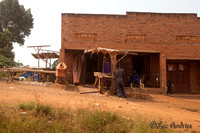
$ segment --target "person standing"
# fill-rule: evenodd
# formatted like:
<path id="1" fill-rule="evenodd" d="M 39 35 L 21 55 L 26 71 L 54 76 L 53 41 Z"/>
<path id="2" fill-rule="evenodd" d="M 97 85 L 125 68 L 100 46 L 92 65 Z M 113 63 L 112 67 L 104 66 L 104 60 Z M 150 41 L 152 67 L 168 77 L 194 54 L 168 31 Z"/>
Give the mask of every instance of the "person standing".
<path id="1" fill-rule="evenodd" d="M 119 67 L 118 65 L 117 68 L 114 73 L 116 85 L 117 93 L 119 98 L 123 97 L 122 96 L 122 94 L 124 98 L 127 98 L 126 91 L 125 93 L 123 78 L 125 75 L 124 69 Z"/>

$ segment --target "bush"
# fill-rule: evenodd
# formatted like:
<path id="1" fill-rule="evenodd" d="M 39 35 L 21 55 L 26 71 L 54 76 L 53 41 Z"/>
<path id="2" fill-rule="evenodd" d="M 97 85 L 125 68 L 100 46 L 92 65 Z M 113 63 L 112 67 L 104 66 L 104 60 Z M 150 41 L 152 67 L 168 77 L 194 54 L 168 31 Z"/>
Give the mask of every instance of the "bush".
<path id="1" fill-rule="evenodd" d="M 185 107 L 184 109 L 192 112 L 198 112 L 199 110 L 200 109 L 194 108 Z"/>
<path id="2" fill-rule="evenodd" d="M 61 132 L 65 133 L 78 132 L 84 132 L 107 133 L 115 133 L 122 132 L 120 133 L 138 132 L 151 133 L 155 132 L 159 133 L 166 132 L 172 132 L 172 129 L 150 129 L 150 121 L 146 120 L 142 120 L 142 116 L 138 116 L 137 118 L 131 119 L 122 118 L 121 116 L 114 114 L 110 112 L 100 111 L 88 111 L 85 109 L 80 109 L 75 111 L 60 109 L 55 109 L 50 105 L 44 105 L 40 104 L 36 105 L 32 102 L 24 104 L 18 104 L 19 108 L 0 106 L 0 132 L 14 132 L 18 133 L 41 132 Z M 26 114 L 20 114 L 21 110 L 26 110 Z"/>
<path id="3" fill-rule="evenodd" d="M 41 114 L 46 116 L 53 113 L 53 109 L 52 106 L 48 105 L 37 104 L 37 106 L 36 110 L 38 114 Z"/>
<path id="4" fill-rule="evenodd" d="M 22 110 L 31 110 L 35 108 L 35 103 L 33 102 L 28 102 L 30 103 L 23 104 L 19 104 L 19 108 Z"/>
<path id="5" fill-rule="evenodd" d="M 0 71 L 0 78 L 7 78 L 7 74 L 8 76 L 7 72 L 3 71 Z"/>

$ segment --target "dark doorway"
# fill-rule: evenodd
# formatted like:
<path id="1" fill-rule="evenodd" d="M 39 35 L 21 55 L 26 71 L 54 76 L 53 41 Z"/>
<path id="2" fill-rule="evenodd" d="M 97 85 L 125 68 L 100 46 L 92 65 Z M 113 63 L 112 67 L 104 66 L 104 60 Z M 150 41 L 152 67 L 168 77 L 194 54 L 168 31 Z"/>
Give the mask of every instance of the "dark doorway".
<path id="1" fill-rule="evenodd" d="M 174 91 L 177 92 L 189 92 L 190 90 L 190 85 L 189 87 L 190 82 L 189 77 L 189 62 L 183 61 L 168 61 L 167 64 L 167 81 L 171 80 L 173 82 L 174 86 Z"/>
<path id="2" fill-rule="evenodd" d="M 101 54 L 86 54 L 86 83 L 89 84 L 93 84 L 95 81 L 94 72 L 101 72 L 102 70 L 102 61 L 103 59 Z"/>
<path id="3" fill-rule="evenodd" d="M 145 68 L 145 56 L 133 56 L 133 70 L 135 70 L 139 75 L 143 75 L 142 74 Z"/>
<path id="4" fill-rule="evenodd" d="M 150 60 L 151 55 L 147 53 L 139 53 L 138 56 L 133 56 L 133 70 L 135 70 L 139 75 L 139 79 L 140 77 L 141 82 L 145 84 L 145 86 L 152 86 L 151 75 Z"/>

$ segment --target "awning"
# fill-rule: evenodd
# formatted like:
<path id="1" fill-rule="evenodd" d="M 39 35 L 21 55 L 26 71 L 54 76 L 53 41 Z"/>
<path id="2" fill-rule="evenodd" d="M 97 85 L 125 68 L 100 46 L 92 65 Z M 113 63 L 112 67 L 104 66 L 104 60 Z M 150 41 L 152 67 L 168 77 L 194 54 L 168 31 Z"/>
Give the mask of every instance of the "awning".
<path id="1" fill-rule="evenodd" d="M 97 47 L 97 48 L 85 50 L 84 53 L 101 53 L 105 54 L 110 53 L 125 54 L 131 54 L 136 55 L 138 54 L 130 51 L 126 51 L 114 49 L 105 48 L 99 47 Z"/>

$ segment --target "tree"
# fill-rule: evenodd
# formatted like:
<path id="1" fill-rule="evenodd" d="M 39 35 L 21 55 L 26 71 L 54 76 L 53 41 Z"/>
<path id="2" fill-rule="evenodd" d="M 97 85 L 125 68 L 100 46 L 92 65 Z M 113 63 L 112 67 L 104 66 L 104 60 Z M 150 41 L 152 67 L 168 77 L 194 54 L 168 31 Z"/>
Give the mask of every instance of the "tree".
<path id="1" fill-rule="evenodd" d="M 18 61 L 19 62 L 15 62 L 15 66 L 18 67 L 24 66 L 23 65 L 23 63 L 22 63 Z"/>
<path id="2" fill-rule="evenodd" d="M 0 68 L 2 68 L 4 66 L 14 66 L 15 62 L 14 61 L 14 53 L 12 51 L 13 48 L 12 43 L 12 33 L 8 30 L 3 30 L 5 31 L 1 31 L 0 34 Z"/>
<path id="3" fill-rule="evenodd" d="M 26 10 L 23 5 L 19 5 L 19 4 L 18 0 L 2 0 L 0 3 L 0 18 L 1 28 L 9 30 L 12 34 L 12 42 L 15 42 L 21 45 L 24 45 L 25 37 L 30 35 L 31 34 L 31 30 L 33 27 L 33 17 L 31 13 L 31 9 L 28 9 Z"/>
<path id="4" fill-rule="evenodd" d="M 59 63 L 60 62 L 58 58 L 57 61 L 56 59 L 52 65 L 52 69 L 56 70 L 56 67 Z"/>
<path id="5" fill-rule="evenodd" d="M 20 45 L 24 45 L 25 37 L 30 35 L 31 31 L 31 30 L 33 27 L 33 17 L 31 13 L 31 10 L 29 9 L 26 10 L 23 5 L 19 5 L 19 4 L 18 0 L 2 0 L 0 3 L 0 68 L 1 68 L 5 66 L 18 66 L 22 65 L 21 63 L 17 63 L 14 61 L 14 57 L 15 55 L 13 51 L 12 53 L 13 47 L 13 42 L 15 42 L 19 44 Z"/>

